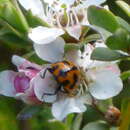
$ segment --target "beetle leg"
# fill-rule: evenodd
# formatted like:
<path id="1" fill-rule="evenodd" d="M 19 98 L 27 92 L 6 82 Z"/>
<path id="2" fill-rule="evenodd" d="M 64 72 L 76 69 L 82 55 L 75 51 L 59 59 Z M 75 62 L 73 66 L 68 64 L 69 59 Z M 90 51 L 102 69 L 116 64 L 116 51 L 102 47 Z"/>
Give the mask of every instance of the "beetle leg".
<path id="1" fill-rule="evenodd" d="M 40 77 L 44 79 L 46 74 L 49 69 L 50 68 L 46 68 L 44 72 L 42 73 L 40 73 Z"/>
<path id="2" fill-rule="evenodd" d="M 56 95 L 59 90 L 60 92 L 61 86 L 60 84 L 57 89 L 56 89 L 54 93 L 43 93 L 42 98 L 43 99 L 45 95 L 50 95 L 51 96 Z"/>

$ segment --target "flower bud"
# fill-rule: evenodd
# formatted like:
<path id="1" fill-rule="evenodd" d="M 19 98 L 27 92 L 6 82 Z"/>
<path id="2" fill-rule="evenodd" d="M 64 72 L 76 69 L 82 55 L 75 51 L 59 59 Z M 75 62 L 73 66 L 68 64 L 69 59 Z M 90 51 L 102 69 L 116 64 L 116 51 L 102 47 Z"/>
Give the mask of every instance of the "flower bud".
<path id="1" fill-rule="evenodd" d="M 119 120 L 120 116 L 120 114 L 121 114 L 119 109 L 113 106 L 110 106 L 105 114 L 105 116 L 106 120 L 112 124 L 117 124 Z"/>

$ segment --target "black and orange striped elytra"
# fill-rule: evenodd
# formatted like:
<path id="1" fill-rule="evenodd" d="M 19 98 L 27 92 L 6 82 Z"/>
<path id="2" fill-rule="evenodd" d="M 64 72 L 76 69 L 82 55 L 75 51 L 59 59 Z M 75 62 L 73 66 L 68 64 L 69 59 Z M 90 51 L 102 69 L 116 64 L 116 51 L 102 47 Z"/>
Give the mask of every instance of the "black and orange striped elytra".
<path id="1" fill-rule="evenodd" d="M 56 93 L 44 93 L 44 95 L 54 95 L 59 91 L 61 91 L 68 94 L 70 96 L 74 96 L 76 91 L 78 87 L 78 84 L 80 76 L 80 72 L 76 65 L 75 66 L 72 62 L 68 61 L 60 61 L 62 62 L 58 62 L 51 64 L 51 66 L 47 68 L 46 69 L 41 77 L 44 78 L 47 71 L 49 71 L 54 77 L 54 78 L 57 82 L 59 86 L 55 92 Z"/>

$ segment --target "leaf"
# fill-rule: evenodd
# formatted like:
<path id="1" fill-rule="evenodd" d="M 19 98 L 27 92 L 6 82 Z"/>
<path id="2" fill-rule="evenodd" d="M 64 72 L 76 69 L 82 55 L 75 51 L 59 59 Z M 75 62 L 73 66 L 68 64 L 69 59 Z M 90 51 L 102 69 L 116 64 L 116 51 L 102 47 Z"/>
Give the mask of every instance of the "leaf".
<path id="1" fill-rule="evenodd" d="M 29 11 L 31 10 L 27 11 L 25 16 L 28 22 L 29 26 L 33 28 L 39 26 L 43 26 L 50 27 L 50 25 L 44 21 L 42 21 L 44 20 L 39 18 L 39 17 L 33 15 L 31 11 Z"/>
<path id="2" fill-rule="evenodd" d="M 71 129 L 72 123 L 75 116 L 74 114 L 70 114 L 66 117 L 65 122 L 66 126 L 70 129 Z"/>
<path id="3" fill-rule="evenodd" d="M 121 74 L 121 79 L 124 80 L 128 79 L 130 76 L 130 70 L 126 71 Z"/>
<path id="4" fill-rule="evenodd" d="M 110 130 L 119 130 L 119 128 L 117 127 L 111 127 Z"/>
<path id="5" fill-rule="evenodd" d="M 80 49 L 80 45 L 78 44 L 68 43 L 67 45 L 66 43 L 64 48 L 65 52 L 66 52 L 73 49 L 79 50 Z"/>
<path id="6" fill-rule="evenodd" d="M 94 50 L 91 55 L 91 59 L 96 60 L 107 61 L 111 61 L 120 59 L 124 58 L 128 58 L 129 56 L 119 52 L 119 51 L 112 50 L 108 48 L 102 47 L 98 47 L 95 49 Z"/>
<path id="7" fill-rule="evenodd" d="M 98 34 L 90 34 L 92 35 L 88 35 L 83 41 L 83 42 L 87 43 L 98 40 L 102 37 Z"/>
<path id="8" fill-rule="evenodd" d="M 127 13 L 127 17 L 128 15 L 130 19 L 130 7 L 126 2 L 119 0 L 115 2 L 117 3 L 116 4 L 121 8 L 122 8 L 122 9 L 125 13 L 126 15 Z"/>
<path id="9" fill-rule="evenodd" d="M 78 114 L 73 122 L 72 127 L 72 129 L 70 130 L 80 130 L 81 125 L 83 117 L 83 114 Z"/>
<path id="10" fill-rule="evenodd" d="M 107 0 L 107 4 L 108 4 L 109 8 L 116 16 L 118 16 L 124 19 L 124 20 L 126 20 L 128 23 L 130 23 L 130 18 L 123 8 L 126 8 L 127 6 L 123 7 L 124 5 L 128 3 L 125 3 L 125 1 L 129 1 L 129 0 L 126 0 L 124 1 L 122 0 L 122 2 L 124 2 L 125 4 L 120 4 L 118 3 L 119 0 Z M 122 7 L 123 7 L 123 8 Z"/>
<path id="11" fill-rule="evenodd" d="M 0 4 L 1 4 L 5 2 L 9 2 L 9 0 L 0 0 Z"/>
<path id="12" fill-rule="evenodd" d="M 27 106 L 17 115 L 17 119 L 22 120 L 26 120 L 30 118 L 34 115 L 40 111 L 41 107 L 39 106 Z"/>
<path id="13" fill-rule="evenodd" d="M 107 39 L 106 43 L 109 48 L 116 50 L 121 50 L 125 51 L 129 50 L 130 46 L 130 33 L 126 30 L 122 28 L 118 28 L 120 29 L 116 29 L 118 30 L 111 36 Z"/>
<path id="14" fill-rule="evenodd" d="M 100 27 L 93 25 L 89 25 L 90 29 L 91 28 L 100 34 L 104 41 L 110 36 L 112 35 L 112 33 L 101 27 Z"/>
<path id="15" fill-rule="evenodd" d="M 117 21 L 115 16 L 109 11 L 103 8 L 98 7 L 94 6 L 90 6 L 88 9 L 87 13 L 89 22 L 93 25 L 95 25 L 103 28 L 110 32 L 115 32 L 116 30 L 119 26 L 118 22 Z"/>
<path id="16" fill-rule="evenodd" d="M 45 130 L 69 130 L 67 126 L 63 123 L 58 121 L 48 121 L 47 123 L 43 124 L 43 125 L 42 129 Z"/>
<path id="17" fill-rule="evenodd" d="M 83 122 L 85 123 L 94 122 L 94 121 L 102 119 L 102 115 L 93 107 L 91 105 L 87 105 L 87 110 L 88 111 L 84 112 L 83 117 Z M 92 115 L 94 115 L 94 119 L 93 116 Z"/>
<path id="18" fill-rule="evenodd" d="M 6 22 L 12 26 L 16 29 L 24 33 L 27 33 L 29 28 L 26 20 L 24 16 L 20 10 L 20 9 L 15 8 L 11 3 L 12 2 L 6 1 L 8 2 L 4 2 L 0 4 L 0 18 L 4 20 Z"/>
<path id="19" fill-rule="evenodd" d="M 16 35 L 21 38 L 26 40 L 26 39 L 25 35 L 22 34 L 24 33 L 22 33 L 17 30 L 12 26 L 9 24 L 7 24 L 9 23 L 3 20 L 0 21 L 1 23 L 6 29 L 9 33 L 10 35 L 12 33 Z"/>
<path id="20" fill-rule="evenodd" d="M 122 18 L 117 16 L 116 18 L 119 24 L 125 29 L 130 32 L 130 24 L 129 24 L 123 19 Z"/>
<path id="21" fill-rule="evenodd" d="M 15 100 L 11 99 L 12 98 L 7 98 L 6 96 L 6 98 L 1 96 L 0 99 L 0 129 L 3 130 L 19 130 L 19 126 L 18 124 L 19 124 L 18 120 L 16 120 L 16 113 L 15 113 L 19 107 Z"/>
<path id="22" fill-rule="evenodd" d="M 101 122 L 90 122 L 92 123 L 88 123 L 82 130 L 109 130 L 109 125 L 105 124 L 107 123 Z"/>

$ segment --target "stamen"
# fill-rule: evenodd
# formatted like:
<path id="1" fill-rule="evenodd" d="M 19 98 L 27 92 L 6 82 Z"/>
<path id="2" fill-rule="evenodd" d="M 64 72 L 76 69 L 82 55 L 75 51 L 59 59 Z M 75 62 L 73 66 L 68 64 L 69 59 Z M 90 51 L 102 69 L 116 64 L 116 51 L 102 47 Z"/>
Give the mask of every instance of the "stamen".
<path id="1" fill-rule="evenodd" d="M 70 16 L 71 26 L 73 26 L 74 25 L 73 16 L 72 12 L 71 14 L 70 12 Z"/>
<path id="2" fill-rule="evenodd" d="M 69 27 L 70 23 L 70 19 L 69 14 L 68 12 L 67 15 L 68 19 L 66 27 Z"/>
<path id="3" fill-rule="evenodd" d="M 79 25 L 79 21 L 77 16 L 73 8 L 72 10 L 73 14 L 77 25 L 78 23 Z"/>
<path id="4" fill-rule="evenodd" d="M 58 13 L 56 19 L 58 27 L 61 28 L 62 28 L 61 24 L 60 23 L 60 17 Z"/>

